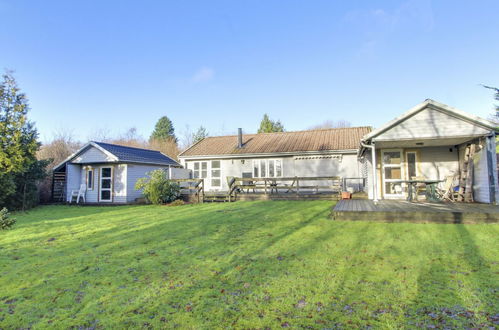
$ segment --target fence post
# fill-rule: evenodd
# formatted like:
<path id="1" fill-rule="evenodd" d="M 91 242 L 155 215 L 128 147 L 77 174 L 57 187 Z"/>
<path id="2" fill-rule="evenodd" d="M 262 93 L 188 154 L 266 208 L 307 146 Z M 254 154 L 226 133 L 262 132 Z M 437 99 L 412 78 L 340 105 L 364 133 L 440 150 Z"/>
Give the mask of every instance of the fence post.
<path id="1" fill-rule="evenodd" d="M 299 181 L 298 177 L 294 177 L 296 178 L 296 185 L 297 183 L 296 192 L 298 196 L 299 194 Z"/>

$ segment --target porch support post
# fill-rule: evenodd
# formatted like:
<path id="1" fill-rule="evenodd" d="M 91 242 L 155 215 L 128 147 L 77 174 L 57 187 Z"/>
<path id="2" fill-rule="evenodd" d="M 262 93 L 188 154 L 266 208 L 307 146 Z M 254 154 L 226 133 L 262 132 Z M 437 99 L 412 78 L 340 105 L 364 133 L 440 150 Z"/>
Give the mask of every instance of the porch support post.
<path id="1" fill-rule="evenodd" d="M 378 201 L 378 197 L 377 190 L 378 192 L 377 185 L 377 173 L 376 168 L 377 166 L 376 159 L 375 144 L 373 140 L 371 144 L 372 146 L 371 150 L 372 160 L 372 165 L 373 185 L 372 183 L 373 189 L 373 201 L 376 202 Z"/>

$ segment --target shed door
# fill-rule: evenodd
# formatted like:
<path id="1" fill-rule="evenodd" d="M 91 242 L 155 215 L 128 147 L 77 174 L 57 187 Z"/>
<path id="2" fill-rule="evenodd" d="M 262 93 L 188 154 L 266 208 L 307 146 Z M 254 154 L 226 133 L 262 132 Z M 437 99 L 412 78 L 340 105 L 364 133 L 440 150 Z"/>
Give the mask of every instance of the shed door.
<path id="1" fill-rule="evenodd" d="M 404 198 L 404 193 L 402 187 L 402 154 L 402 150 L 382 150 L 382 168 L 383 188 L 384 198 Z"/>
<path id="2" fill-rule="evenodd" d="M 112 200 L 112 167 L 102 167 L 100 168 L 99 191 L 99 201 L 102 202 L 111 202 Z"/>

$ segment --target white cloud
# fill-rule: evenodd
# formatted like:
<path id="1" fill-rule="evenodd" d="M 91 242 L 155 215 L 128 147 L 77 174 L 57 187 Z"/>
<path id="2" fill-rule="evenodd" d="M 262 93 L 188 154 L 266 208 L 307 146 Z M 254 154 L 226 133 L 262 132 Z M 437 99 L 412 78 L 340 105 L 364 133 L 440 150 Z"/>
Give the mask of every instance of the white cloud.
<path id="1" fill-rule="evenodd" d="M 215 75 L 215 70 L 211 68 L 207 67 L 203 67 L 196 72 L 195 73 L 192 77 L 192 81 L 196 83 L 200 83 L 209 81 L 213 79 Z"/>

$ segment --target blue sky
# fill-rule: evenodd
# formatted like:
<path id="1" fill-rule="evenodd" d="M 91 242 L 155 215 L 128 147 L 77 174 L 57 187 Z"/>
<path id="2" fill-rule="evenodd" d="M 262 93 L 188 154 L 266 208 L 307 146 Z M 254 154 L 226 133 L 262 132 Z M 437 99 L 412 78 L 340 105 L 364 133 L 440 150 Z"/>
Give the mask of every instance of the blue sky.
<path id="1" fill-rule="evenodd" d="M 36 122 L 42 140 L 50 139 L 53 132 L 62 129 L 73 132 L 79 139 L 86 140 L 98 131 L 118 134 L 134 126 L 142 136 L 148 137 L 157 119 L 165 114 L 171 118 L 179 135 L 189 125 L 193 131 L 202 124 L 213 135 L 234 133 L 239 126 L 247 132 L 255 132 L 264 113 L 281 120 L 287 130 L 300 130 L 327 120 L 346 119 L 354 125 L 380 125 L 427 98 L 431 98 L 480 116 L 488 116 L 493 111 L 493 94 L 478 84 L 499 85 L 499 19 L 499 1 L 432 1 L 426 0 L 388 1 L 52 1 L 0 0 L 0 66 L 14 70 L 22 90 L 28 94 L 32 110 L 29 117 Z"/>

